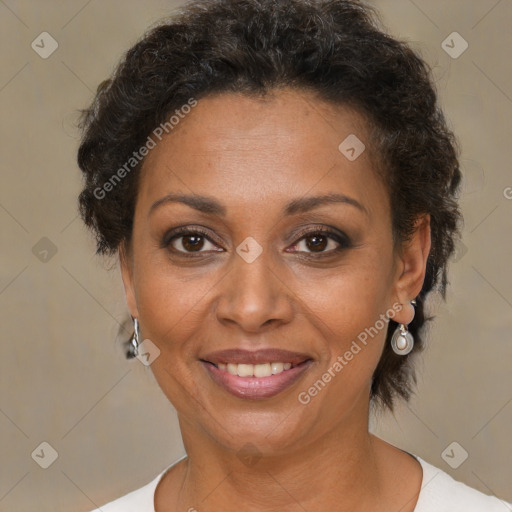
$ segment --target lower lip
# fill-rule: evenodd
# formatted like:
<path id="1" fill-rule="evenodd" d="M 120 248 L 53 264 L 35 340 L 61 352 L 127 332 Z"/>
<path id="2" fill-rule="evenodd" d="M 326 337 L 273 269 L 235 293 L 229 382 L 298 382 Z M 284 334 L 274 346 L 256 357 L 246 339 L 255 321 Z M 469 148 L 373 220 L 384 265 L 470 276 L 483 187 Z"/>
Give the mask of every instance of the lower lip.
<path id="1" fill-rule="evenodd" d="M 269 398 L 275 396 L 289 387 L 298 380 L 303 373 L 308 369 L 313 360 L 308 360 L 294 367 L 277 374 L 266 377 L 242 377 L 228 373 L 227 371 L 221 370 L 212 364 L 207 362 L 201 361 L 202 365 L 206 368 L 209 374 L 216 383 L 236 397 L 248 399 L 256 399 Z"/>

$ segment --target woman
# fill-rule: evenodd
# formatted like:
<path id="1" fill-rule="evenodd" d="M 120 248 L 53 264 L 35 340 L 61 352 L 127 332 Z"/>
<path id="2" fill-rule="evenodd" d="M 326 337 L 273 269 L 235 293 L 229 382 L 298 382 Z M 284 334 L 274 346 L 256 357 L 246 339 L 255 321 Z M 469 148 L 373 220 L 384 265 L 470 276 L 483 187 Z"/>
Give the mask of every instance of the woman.
<path id="1" fill-rule="evenodd" d="M 414 383 L 413 358 L 422 349 L 426 298 L 435 289 L 444 295 L 447 283 L 446 267 L 459 231 L 460 214 L 456 200 L 460 177 L 455 142 L 440 111 L 426 65 L 410 48 L 380 31 L 370 9 L 353 0 L 218 0 L 189 3 L 180 14 L 150 32 L 128 52 L 112 78 L 103 83 L 83 120 L 84 134 L 77 159 L 87 181 L 80 197 L 81 217 L 96 233 L 98 254 L 119 255 L 127 302 L 135 327 L 128 353 L 150 366 L 161 388 L 176 409 L 187 456 L 172 464 L 149 484 L 101 508 L 105 512 L 324 510 L 402 512 L 506 511 L 507 504 L 468 487 L 418 457 L 392 446 L 368 432 L 370 405 L 391 409 L 397 399 L 408 399 Z"/>

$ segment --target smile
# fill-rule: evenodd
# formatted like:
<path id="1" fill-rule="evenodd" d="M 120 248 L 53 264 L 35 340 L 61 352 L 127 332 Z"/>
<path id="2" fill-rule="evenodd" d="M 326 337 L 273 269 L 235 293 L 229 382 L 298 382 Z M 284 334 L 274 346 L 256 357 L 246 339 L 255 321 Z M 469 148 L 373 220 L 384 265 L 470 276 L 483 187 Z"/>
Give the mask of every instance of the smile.
<path id="1" fill-rule="evenodd" d="M 255 352 L 233 349 L 208 355 L 200 360 L 213 382 L 229 393 L 240 398 L 251 399 L 270 398 L 282 392 L 290 387 L 306 372 L 313 362 L 312 358 L 307 355 L 280 350 L 262 350 Z"/>
<path id="2" fill-rule="evenodd" d="M 269 363 L 255 364 L 241 364 L 227 363 L 229 364 L 219 363 L 217 366 L 220 370 L 225 371 L 232 375 L 237 375 L 241 377 L 267 377 L 278 374 L 290 369 L 293 365 L 291 363 L 273 362 Z"/>

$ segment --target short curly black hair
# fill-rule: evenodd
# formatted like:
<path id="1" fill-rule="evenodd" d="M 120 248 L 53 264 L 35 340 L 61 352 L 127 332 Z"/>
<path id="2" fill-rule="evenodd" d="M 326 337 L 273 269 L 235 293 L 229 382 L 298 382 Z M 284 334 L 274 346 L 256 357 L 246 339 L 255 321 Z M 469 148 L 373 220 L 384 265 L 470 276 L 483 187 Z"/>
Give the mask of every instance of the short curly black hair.
<path id="1" fill-rule="evenodd" d="M 355 0 L 199 0 L 186 4 L 170 18 L 151 28 L 124 56 L 110 79 L 101 83 L 89 108 L 82 111 L 81 123 L 82 137 L 78 153 L 78 163 L 86 182 L 79 198 L 79 211 L 84 222 L 96 234 L 97 254 L 114 256 L 122 243 L 127 249 L 130 245 L 138 182 L 143 159 L 114 186 L 107 188 L 113 176 L 145 142 L 154 129 L 167 121 L 169 114 L 194 99 L 225 92 L 262 95 L 284 87 L 310 91 L 331 104 L 351 106 L 364 117 L 372 134 L 371 146 L 384 170 L 392 208 L 392 224 L 395 243 L 406 241 L 413 231 L 418 216 L 429 213 L 431 221 L 431 246 L 423 287 L 416 301 L 416 315 L 409 328 L 415 339 L 414 350 L 408 356 L 397 356 L 390 347 L 389 340 L 397 324 L 390 319 L 385 348 L 374 374 L 371 390 L 371 400 L 392 410 L 396 396 L 408 400 L 417 381 L 410 358 L 424 347 L 425 308 L 426 296 L 435 289 L 446 297 L 448 259 L 454 251 L 462 217 L 456 202 L 461 179 L 456 141 L 446 122 L 438 103 L 430 68 L 408 44 L 387 35 L 372 7 Z"/>

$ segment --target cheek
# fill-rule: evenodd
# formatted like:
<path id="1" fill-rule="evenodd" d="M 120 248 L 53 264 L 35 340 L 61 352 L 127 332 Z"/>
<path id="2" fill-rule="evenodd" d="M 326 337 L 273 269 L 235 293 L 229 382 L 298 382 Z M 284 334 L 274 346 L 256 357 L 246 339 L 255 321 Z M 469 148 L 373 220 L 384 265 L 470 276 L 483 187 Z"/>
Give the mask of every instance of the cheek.
<path id="1" fill-rule="evenodd" d="M 381 355 L 388 327 L 386 315 L 391 306 L 389 302 L 391 287 L 386 270 L 389 263 L 384 255 L 379 259 L 369 251 L 358 255 L 351 264 L 338 268 L 327 274 L 313 287 L 313 279 L 302 279 L 301 289 L 298 293 L 308 307 L 309 320 L 321 334 L 324 356 L 328 363 L 319 371 L 327 374 L 324 379 L 334 382 L 332 388 L 352 388 L 354 392 L 369 383 Z"/>
<path id="2" fill-rule="evenodd" d="M 137 299 L 143 337 L 151 340 L 160 350 L 158 357 L 153 361 L 150 367 L 159 386 L 172 404 L 180 411 L 189 411 L 199 390 L 195 389 L 194 371 L 197 371 L 197 354 L 200 348 L 200 337 L 197 329 L 205 320 L 204 304 L 213 285 L 207 277 L 192 280 L 188 282 L 179 279 L 179 272 L 173 272 L 169 265 L 160 263 L 158 265 L 145 267 L 142 277 L 137 284 Z"/>
<path id="3" fill-rule="evenodd" d="M 160 255 L 157 262 L 151 263 L 147 258 L 143 264 L 143 270 L 135 284 L 137 292 L 137 302 L 141 320 L 141 328 L 144 337 L 152 340 L 159 348 L 164 356 L 166 352 L 173 352 L 192 349 L 195 341 L 192 335 L 198 324 L 205 321 L 205 313 L 204 308 L 208 298 L 208 293 L 214 289 L 216 282 L 213 278 L 212 273 L 201 275 L 202 270 L 196 270 L 193 279 L 187 279 L 185 273 L 179 269 L 173 269 L 169 263 Z"/>
<path id="4" fill-rule="evenodd" d="M 391 284 L 386 270 L 389 265 L 384 255 L 380 258 L 372 257 L 372 251 L 360 251 L 344 264 L 320 275 L 309 270 L 296 279 L 297 286 L 294 291 L 311 315 L 312 320 L 317 319 L 318 326 L 323 326 L 322 330 L 329 334 L 326 338 L 335 338 L 338 334 L 346 342 L 348 336 L 355 337 L 367 327 L 371 327 L 380 316 L 385 313 L 390 306 L 389 301 L 391 289 Z"/>
<path id="5" fill-rule="evenodd" d="M 388 308 L 376 299 L 376 289 L 369 286 L 361 288 L 359 280 L 343 279 L 341 277 L 337 280 L 330 280 L 332 287 L 327 288 L 325 294 L 317 294 L 310 301 L 313 314 L 311 321 L 320 333 L 324 360 L 302 389 L 299 398 L 301 404 L 307 404 L 307 417 L 317 417 L 321 415 L 325 423 L 324 428 L 340 421 L 342 411 L 350 411 L 355 404 L 366 404 L 369 396 L 373 374 L 381 356 L 388 326 L 385 315 Z"/>

